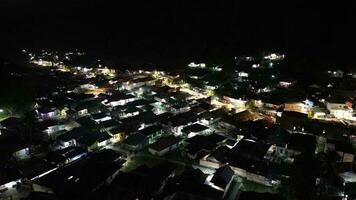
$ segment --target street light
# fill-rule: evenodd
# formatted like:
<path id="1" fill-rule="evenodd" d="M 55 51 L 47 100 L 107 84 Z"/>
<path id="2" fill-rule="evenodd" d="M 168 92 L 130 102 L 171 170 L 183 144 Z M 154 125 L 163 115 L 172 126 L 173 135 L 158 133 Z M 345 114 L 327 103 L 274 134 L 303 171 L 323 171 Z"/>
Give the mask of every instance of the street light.
<path id="1" fill-rule="evenodd" d="M 0 109 L 0 113 L 3 113 L 5 111 L 2 109 Z"/>

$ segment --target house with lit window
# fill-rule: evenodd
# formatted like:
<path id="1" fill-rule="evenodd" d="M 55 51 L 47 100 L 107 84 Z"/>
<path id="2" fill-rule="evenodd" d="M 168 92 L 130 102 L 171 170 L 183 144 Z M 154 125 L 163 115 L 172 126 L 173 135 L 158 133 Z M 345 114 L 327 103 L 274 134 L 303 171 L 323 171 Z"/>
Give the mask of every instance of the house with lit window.
<path id="1" fill-rule="evenodd" d="M 115 93 L 114 93 L 106 99 L 101 102 L 105 105 L 111 106 L 112 107 L 125 105 L 126 103 L 134 101 L 137 98 L 131 94 Z"/>
<path id="2" fill-rule="evenodd" d="M 40 107 L 35 110 L 35 111 L 39 119 L 44 120 L 55 119 L 59 119 L 61 114 L 60 110 L 54 107 Z"/>
<path id="3" fill-rule="evenodd" d="M 128 118 L 139 115 L 142 110 L 139 108 L 135 106 L 128 106 L 124 105 L 126 106 L 119 106 L 117 107 L 111 112 L 113 116 L 114 116 L 121 119 Z"/>
<path id="4" fill-rule="evenodd" d="M 111 120 L 111 115 L 110 117 L 107 113 L 103 112 L 99 112 L 101 113 L 96 113 L 91 115 L 91 116 L 95 122 L 100 123 L 106 121 Z"/>
<path id="5" fill-rule="evenodd" d="M 341 98 L 339 99 L 335 98 L 331 98 L 327 100 L 326 100 L 325 104 L 331 115 L 332 115 L 337 118 L 342 119 L 352 119 L 353 117 L 353 110 L 351 105 L 351 107 L 345 102 L 347 102 L 345 99 Z"/>
<path id="6" fill-rule="evenodd" d="M 307 114 L 309 110 L 309 106 L 303 102 L 287 102 L 285 103 L 284 104 L 284 111 L 298 112 L 302 113 Z"/>
<path id="7" fill-rule="evenodd" d="M 138 150 L 142 150 L 144 148 L 149 144 L 148 139 L 147 137 L 143 135 L 138 133 L 139 134 L 134 134 L 129 136 L 121 143 L 122 149 L 124 149 L 134 153 L 140 151 Z"/>
<path id="8" fill-rule="evenodd" d="M 160 137 L 165 133 L 161 125 L 152 125 L 154 126 L 149 126 L 142 129 L 137 132 L 139 133 L 146 136 L 148 139 L 150 144 L 152 143 Z"/>

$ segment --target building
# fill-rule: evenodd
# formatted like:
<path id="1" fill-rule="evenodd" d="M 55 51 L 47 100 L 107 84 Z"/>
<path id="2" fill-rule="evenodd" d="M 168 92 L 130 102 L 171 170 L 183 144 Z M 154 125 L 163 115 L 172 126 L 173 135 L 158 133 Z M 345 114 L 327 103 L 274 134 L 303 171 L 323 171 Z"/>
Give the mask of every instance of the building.
<path id="1" fill-rule="evenodd" d="M 96 113 L 91 115 L 94 121 L 100 123 L 106 121 L 111 120 L 111 117 L 110 116 L 103 112 L 99 113 Z"/>
<path id="2" fill-rule="evenodd" d="M 207 127 L 198 123 L 193 123 L 195 124 L 189 125 L 187 126 L 182 129 L 182 133 L 188 137 L 189 138 L 190 138 L 196 135 L 206 135 L 211 133 L 212 131 Z"/>
<path id="3" fill-rule="evenodd" d="M 332 115 L 337 118 L 344 119 L 352 119 L 353 117 L 353 109 L 346 104 L 346 101 L 344 101 L 341 99 L 330 99 L 326 101 L 326 106 L 330 113 Z"/>
<path id="4" fill-rule="evenodd" d="M 101 102 L 105 104 L 106 105 L 108 105 L 112 107 L 123 105 L 127 104 L 126 103 L 134 101 L 136 98 L 136 97 L 130 94 L 116 93 L 110 96 L 106 99 Z"/>
<path id="5" fill-rule="evenodd" d="M 354 171 L 347 171 L 345 172 L 339 173 L 339 177 L 342 183 L 342 187 L 341 187 L 343 191 L 344 196 L 346 196 L 346 195 L 351 198 L 352 198 L 356 197 L 356 175 Z"/>
<path id="6" fill-rule="evenodd" d="M 276 123 L 281 125 L 281 127 L 289 131 L 300 131 L 304 132 L 305 128 L 309 122 L 308 115 L 303 113 L 287 111 L 282 112 L 282 116 L 276 118 Z"/>
<path id="7" fill-rule="evenodd" d="M 307 114 L 309 110 L 309 106 L 307 105 L 303 102 L 287 102 L 285 103 L 284 104 L 284 111 L 297 112 L 298 112 L 302 113 Z"/>
<path id="8" fill-rule="evenodd" d="M 215 134 L 210 134 L 212 135 L 205 136 L 201 135 L 197 135 L 186 140 L 187 146 L 186 145 L 187 152 L 187 156 L 191 159 L 197 159 L 203 157 L 208 154 L 220 145 L 226 138 L 222 136 Z"/>
<path id="9" fill-rule="evenodd" d="M 60 119 L 61 115 L 60 109 L 59 111 L 57 108 L 53 107 L 41 107 L 37 109 L 36 108 L 36 112 L 39 119 L 44 120 L 56 119 Z"/>
<path id="10" fill-rule="evenodd" d="M 44 160 L 47 162 L 48 162 L 57 166 L 62 166 L 69 163 L 79 159 L 86 155 L 88 153 L 86 149 L 79 147 L 70 147 L 66 148 L 54 151 L 47 154 L 43 159 Z"/>
<path id="11" fill-rule="evenodd" d="M 211 182 L 215 184 L 213 185 L 217 185 L 217 186 L 225 189 L 225 188 L 229 182 L 230 182 L 234 175 L 235 174 L 233 170 L 227 165 L 226 165 L 217 169 L 212 178 Z"/>
<path id="12" fill-rule="evenodd" d="M 154 126 L 149 126 L 144 128 L 140 130 L 139 129 L 139 133 L 147 137 L 149 141 L 150 144 L 152 144 L 155 140 L 159 138 L 165 133 L 161 125 L 152 125 Z"/>
<path id="13" fill-rule="evenodd" d="M 169 136 L 160 138 L 155 142 L 149 146 L 149 152 L 154 155 L 162 156 L 168 153 L 169 152 L 174 150 L 178 148 L 180 144 L 181 141 L 182 140 L 172 135 Z"/>
<path id="14" fill-rule="evenodd" d="M 59 169 L 51 173 L 46 176 L 41 177 L 34 182 L 38 184 L 52 189 L 62 199 L 88 199 L 92 196 L 94 192 L 99 190 L 102 187 L 110 184 L 119 173 L 119 170 L 124 162 L 121 158 L 122 155 L 115 152 L 111 150 L 102 150 L 101 152 L 94 153 L 67 166 Z"/>
<path id="15" fill-rule="evenodd" d="M 122 148 L 134 153 L 138 151 L 143 149 L 144 148 L 149 144 L 148 139 L 147 137 L 143 135 L 138 133 L 138 134 L 131 135 L 126 138 L 121 144 Z"/>

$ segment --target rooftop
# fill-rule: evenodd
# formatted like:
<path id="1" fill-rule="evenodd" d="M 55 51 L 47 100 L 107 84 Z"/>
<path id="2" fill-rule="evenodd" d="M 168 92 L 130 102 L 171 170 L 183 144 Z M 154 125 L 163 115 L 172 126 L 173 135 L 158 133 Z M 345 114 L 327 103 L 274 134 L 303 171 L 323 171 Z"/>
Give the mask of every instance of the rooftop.
<path id="1" fill-rule="evenodd" d="M 188 134 L 192 132 L 196 133 L 199 132 L 203 131 L 209 128 L 205 126 L 198 123 L 196 123 L 191 125 L 190 125 L 183 128 L 182 131 L 184 133 Z"/>
<path id="2" fill-rule="evenodd" d="M 166 137 L 163 137 L 159 139 L 154 143 L 149 146 L 149 148 L 154 150 L 157 151 L 161 151 L 175 144 L 176 144 L 181 141 L 181 139 L 174 137 L 176 136 L 170 135 Z"/>

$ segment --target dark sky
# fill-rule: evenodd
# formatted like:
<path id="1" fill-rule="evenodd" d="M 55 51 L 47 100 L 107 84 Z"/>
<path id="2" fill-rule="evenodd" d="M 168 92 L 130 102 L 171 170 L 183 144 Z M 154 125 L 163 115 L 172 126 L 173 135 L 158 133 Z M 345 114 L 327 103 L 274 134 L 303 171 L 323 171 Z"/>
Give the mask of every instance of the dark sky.
<path id="1" fill-rule="evenodd" d="M 107 1 L 77 0 L 1 0 L 0 7 L 0 14 L 3 34 L 1 48 L 8 53 L 15 49 L 23 47 L 40 48 L 54 48 L 65 49 L 78 48 L 129 63 L 137 61 L 159 63 L 172 63 L 190 59 L 212 57 L 222 58 L 240 54 L 267 51 L 280 51 L 293 56 L 305 58 L 332 65 L 351 65 L 356 64 L 356 10 L 354 6 L 345 4 L 329 4 L 324 1 L 302 2 L 290 4 L 273 4 L 269 2 L 261 3 L 241 3 L 237 1 L 221 0 L 213 2 L 192 0 L 188 1 L 118 1 L 114 4 Z"/>

